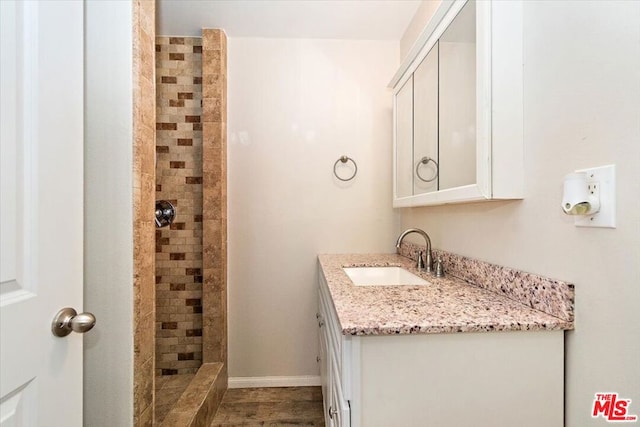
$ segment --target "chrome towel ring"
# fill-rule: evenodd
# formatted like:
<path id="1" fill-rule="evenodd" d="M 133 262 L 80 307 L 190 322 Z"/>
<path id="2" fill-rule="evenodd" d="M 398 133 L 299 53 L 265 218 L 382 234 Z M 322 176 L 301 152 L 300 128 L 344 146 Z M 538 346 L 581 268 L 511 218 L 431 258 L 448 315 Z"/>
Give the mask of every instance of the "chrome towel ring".
<path id="1" fill-rule="evenodd" d="M 417 163 L 415 171 L 417 176 L 421 181 L 426 182 L 431 182 L 435 180 L 438 176 L 439 172 L 439 166 L 437 162 L 432 158 L 425 156 Z M 426 165 L 430 162 L 433 162 L 435 166 L 435 174 L 430 179 L 426 179 L 421 176 L 419 171 L 420 167 L 421 164 Z"/>
<path id="2" fill-rule="evenodd" d="M 350 181 L 356 176 L 358 169 L 356 162 L 351 158 L 345 155 L 343 155 L 334 163 L 333 170 L 334 174 L 339 180 L 344 181 Z M 336 169 L 339 163 L 339 162 L 346 163 L 349 161 L 350 161 L 352 162 L 354 166 L 354 170 L 352 175 L 347 178 L 343 178 L 339 176 Z"/>

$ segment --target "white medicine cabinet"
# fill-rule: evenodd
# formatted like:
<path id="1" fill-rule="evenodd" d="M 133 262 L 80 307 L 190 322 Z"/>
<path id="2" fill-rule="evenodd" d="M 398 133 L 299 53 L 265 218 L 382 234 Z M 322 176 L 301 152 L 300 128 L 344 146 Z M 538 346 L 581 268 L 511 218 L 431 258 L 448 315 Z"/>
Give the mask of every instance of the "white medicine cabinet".
<path id="1" fill-rule="evenodd" d="M 444 0 L 390 83 L 394 96 L 394 207 L 424 206 L 498 199 L 519 199 L 523 197 L 523 70 L 522 0 L 506 1 Z"/>

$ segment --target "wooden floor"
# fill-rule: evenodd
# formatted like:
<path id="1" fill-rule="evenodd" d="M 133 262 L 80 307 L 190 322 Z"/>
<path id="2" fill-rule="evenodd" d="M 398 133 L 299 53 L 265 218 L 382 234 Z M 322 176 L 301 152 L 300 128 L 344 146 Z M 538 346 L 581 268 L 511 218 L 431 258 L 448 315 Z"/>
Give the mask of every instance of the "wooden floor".
<path id="1" fill-rule="evenodd" d="M 281 387 L 277 388 L 264 388 L 230 389 L 225 394 L 211 427 L 234 426 L 303 426 L 324 427 L 322 395 L 320 387 Z"/>

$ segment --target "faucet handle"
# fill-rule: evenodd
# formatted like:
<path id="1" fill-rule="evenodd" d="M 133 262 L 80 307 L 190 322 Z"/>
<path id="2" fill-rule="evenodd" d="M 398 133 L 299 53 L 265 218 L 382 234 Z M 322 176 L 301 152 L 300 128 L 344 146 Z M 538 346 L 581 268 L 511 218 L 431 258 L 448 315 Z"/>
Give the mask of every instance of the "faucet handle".
<path id="1" fill-rule="evenodd" d="M 425 266 L 423 258 L 423 252 L 421 251 L 418 252 L 417 262 L 417 266 L 416 266 L 418 270 L 422 270 L 426 267 Z"/>
<path id="2" fill-rule="evenodd" d="M 435 276 L 438 278 L 444 277 L 444 270 L 441 258 L 438 257 L 436 263 L 435 272 Z"/>

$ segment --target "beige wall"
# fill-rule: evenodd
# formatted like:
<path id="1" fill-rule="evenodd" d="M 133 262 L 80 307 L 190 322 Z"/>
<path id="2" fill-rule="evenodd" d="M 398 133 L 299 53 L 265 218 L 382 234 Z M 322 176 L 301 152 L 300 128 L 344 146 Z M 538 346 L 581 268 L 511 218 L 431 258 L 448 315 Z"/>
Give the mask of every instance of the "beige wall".
<path id="1" fill-rule="evenodd" d="M 576 329 L 566 334 L 566 426 L 571 427 L 600 426 L 603 419 L 592 419 L 590 409 L 596 392 L 613 391 L 633 400 L 631 413 L 640 415 L 640 185 L 640 7 L 640 2 L 558 2 L 532 2 L 525 2 L 524 79 L 525 199 L 521 201 L 486 203 L 401 210 L 402 228 L 419 227 L 430 233 L 435 247 L 487 261 L 576 283 Z M 615 163 L 617 167 L 617 229 L 576 228 L 571 218 L 563 215 L 560 206 L 563 175 L 576 169 Z"/>
<path id="2" fill-rule="evenodd" d="M 391 96 L 385 86 L 398 65 L 398 43 L 365 41 L 229 38 L 229 145 L 228 149 L 229 257 L 229 377 L 318 375 L 316 310 L 317 305 L 316 258 L 318 253 L 345 252 L 388 252 L 393 250 L 397 225 L 391 205 Z M 357 178 L 344 184 L 333 177 L 333 164 L 343 154 L 355 159 L 359 166 Z"/>

